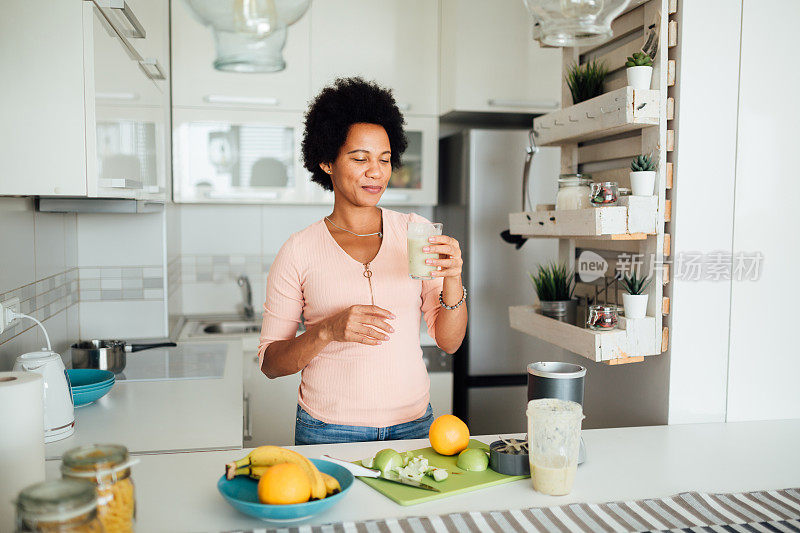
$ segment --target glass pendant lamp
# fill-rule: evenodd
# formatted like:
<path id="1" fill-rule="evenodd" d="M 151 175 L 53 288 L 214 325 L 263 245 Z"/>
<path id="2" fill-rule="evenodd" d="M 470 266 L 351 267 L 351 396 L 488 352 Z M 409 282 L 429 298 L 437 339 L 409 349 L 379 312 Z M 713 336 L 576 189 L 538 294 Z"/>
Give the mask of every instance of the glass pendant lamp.
<path id="1" fill-rule="evenodd" d="M 614 36 L 610 24 L 629 4 L 631 0 L 523 0 L 534 19 L 533 38 L 547 45 L 563 47 L 587 46 L 601 44 Z"/>
<path id="2" fill-rule="evenodd" d="M 283 70 L 286 66 L 282 53 L 286 40 L 288 26 L 298 21 L 310 6 L 310 0 L 185 0 L 191 11 L 204 25 L 211 27 L 214 37 L 217 56 L 214 61 L 214 66 L 217 70 L 236 72 L 275 72 Z"/>

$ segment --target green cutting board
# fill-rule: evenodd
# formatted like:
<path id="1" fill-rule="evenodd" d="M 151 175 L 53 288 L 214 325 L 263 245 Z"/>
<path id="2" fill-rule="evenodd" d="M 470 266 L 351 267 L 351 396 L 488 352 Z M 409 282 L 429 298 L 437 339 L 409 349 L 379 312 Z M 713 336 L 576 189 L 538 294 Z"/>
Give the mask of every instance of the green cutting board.
<path id="1" fill-rule="evenodd" d="M 403 485 L 377 478 L 359 477 L 360 480 L 399 504 L 404 506 L 417 504 L 526 478 L 530 476 L 510 476 L 501 474 L 489 469 L 482 472 L 472 472 L 462 470 L 456 466 L 457 456 L 444 456 L 437 453 L 430 447 L 412 451 L 414 456 L 421 455 L 428 460 L 431 466 L 446 469 L 450 474 L 447 479 L 437 483 L 429 475 L 423 478 L 424 483 L 438 488 L 442 492 L 436 492 L 415 487 Z M 489 446 L 472 438 L 469 442 L 469 447 L 483 449 L 488 451 Z M 361 464 L 360 460 L 355 463 Z"/>

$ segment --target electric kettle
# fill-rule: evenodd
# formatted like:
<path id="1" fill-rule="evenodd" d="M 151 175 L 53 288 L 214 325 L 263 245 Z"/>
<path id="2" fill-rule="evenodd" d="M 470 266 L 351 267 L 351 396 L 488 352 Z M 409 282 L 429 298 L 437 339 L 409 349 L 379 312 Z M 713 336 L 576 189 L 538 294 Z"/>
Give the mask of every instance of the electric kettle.
<path id="1" fill-rule="evenodd" d="M 42 351 L 26 353 L 17 357 L 14 367 L 15 371 L 30 371 L 42 375 L 43 379 L 44 430 L 45 434 L 44 442 L 52 442 L 66 438 L 74 433 L 74 405 L 67 373 L 60 354 L 43 349 Z"/>

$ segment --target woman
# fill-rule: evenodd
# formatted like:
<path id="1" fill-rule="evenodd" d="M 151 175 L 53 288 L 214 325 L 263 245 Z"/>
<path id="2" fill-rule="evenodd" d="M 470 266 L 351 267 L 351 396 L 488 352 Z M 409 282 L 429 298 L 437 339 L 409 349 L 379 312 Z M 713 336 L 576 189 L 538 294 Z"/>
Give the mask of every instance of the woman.
<path id="1" fill-rule="evenodd" d="M 428 282 L 408 277 L 406 230 L 408 222 L 426 219 L 376 207 L 407 143 L 403 129 L 404 120 L 390 91 L 358 78 L 340 79 L 320 92 L 307 111 L 303 144 L 304 163 L 316 183 L 335 194 L 333 213 L 290 237 L 282 247 L 269 271 L 259 351 L 262 372 L 270 379 L 302 371 L 296 419 L 296 445 L 426 437 L 433 415 L 429 402 L 429 381 L 419 342 L 420 315 L 424 316 L 429 332 L 443 351 L 453 354 L 463 341 L 467 323 L 466 294 L 461 278 L 462 260 L 458 242 L 449 236 L 432 237 L 427 251 L 441 255 L 427 262 L 439 268 Z M 307 331 L 295 338 L 302 314 Z"/>

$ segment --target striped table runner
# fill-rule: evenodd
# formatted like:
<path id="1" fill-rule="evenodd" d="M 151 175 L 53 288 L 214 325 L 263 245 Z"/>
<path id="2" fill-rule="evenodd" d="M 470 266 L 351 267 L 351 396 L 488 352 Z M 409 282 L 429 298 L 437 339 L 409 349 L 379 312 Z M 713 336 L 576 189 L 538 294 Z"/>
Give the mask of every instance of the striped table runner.
<path id="1" fill-rule="evenodd" d="M 800 532 L 800 489 L 782 490 L 727 494 L 684 493 L 666 498 L 596 504 L 575 504 L 553 507 L 491 512 L 479 512 L 331 524 L 320 526 L 301 526 L 268 531 L 283 533 L 425 533 L 498 532 L 503 533 L 537 531 L 561 533 L 570 532 L 686 531 L 699 532 Z M 253 530 L 259 533 L 268 530 Z"/>

